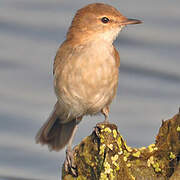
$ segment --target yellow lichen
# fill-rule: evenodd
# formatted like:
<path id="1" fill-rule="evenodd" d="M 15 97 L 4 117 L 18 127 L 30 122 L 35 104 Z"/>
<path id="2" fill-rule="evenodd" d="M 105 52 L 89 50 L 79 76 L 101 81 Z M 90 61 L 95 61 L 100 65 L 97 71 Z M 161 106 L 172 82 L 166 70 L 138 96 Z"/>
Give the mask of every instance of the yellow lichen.
<path id="1" fill-rule="evenodd" d="M 155 152 L 157 149 L 158 151 L 158 147 L 154 147 Z"/>
<path id="2" fill-rule="evenodd" d="M 101 125 L 101 126 L 103 130 L 105 126 L 103 125 Z"/>
<path id="3" fill-rule="evenodd" d="M 122 147 L 118 153 L 119 155 L 123 154 Z"/>
<path id="4" fill-rule="evenodd" d="M 152 144 L 148 146 L 149 151 L 152 152 L 155 150 L 155 144 Z"/>
<path id="5" fill-rule="evenodd" d="M 80 175 L 80 176 L 77 177 L 77 180 L 86 180 L 86 178 L 85 177 Z M 71 175 L 71 177 L 72 177 L 72 176 Z M 68 178 L 67 177 L 67 179 L 68 179 Z"/>
<path id="6" fill-rule="evenodd" d="M 146 148 L 147 147 L 142 147 L 138 150 L 145 150 Z"/>
<path id="7" fill-rule="evenodd" d="M 107 147 L 108 145 L 109 149 L 113 150 L 113 144 L 108 144 Z"/>
<path id="8" fill-rule="evenodd" d="M 125 156 L 124 155 L 123 159 L 126 163 L 127 160 L 127 157 Z"/>
<path id="9" fill-rule="evenodd" d="M 127 163 L 127 167 L 131 167 L 131 164 L 129 163 Z"/>
<path id="10" fill-rule="evenodd" d="M 110 174 L 110 180 L 114 180 L 115 177 L 112 171 Z"/>
<path id="11" fill-rule="evenodd" d="M 119 149 L 121 148 L 122 144 L 121 137 L 118 137 L 117 142 Z"/>
<path id="12" fill-rule="evenodd" d="M 107 174 L 103 173 L 101 173 L 100 178 L 100 180 L 108 180 Z"/>
<path id="13" fill-rule="evenodd" d="M 147 165 L 149 168 L 151 165 L 151 164 L 149 160 L 148 158 Z"/>
<path id="14" fill-rule="evenodd" d="M 154 162 L 156 163 L 152 164 L 153 168 L 154 168 L 155 172 L 160 172 L 161 170 L 160 166 L 159 168 L 159 163 L 158 162 Z"/>
<path id="15" fill-rule="evenodd" d="M 128 146 L 126 147 L 127 151 L 132 152 L 134 150 L 130 147 Z"/>
<path id="16" fill-rule="evenodd" d="M 86 163 L 92 165 L 93 161 L 92 163 L 92 156 L 89 152 L 87 148 L 84 148 L 83 156 L 84 156 Z"/>
<path id="17" fill-rule="evenodd" d="M 136 180 L 134 176 L 132 174 L 131 176 L 132 180 Z"/>
<path id="18" fill-rule="evenodd" d="M 115 169 L 117 171 L 120 169 L 119 164 L 118 164 Z"/>
<path id="19" fill-rule="evenodd" d="M 171 159 L 175 159 L 176 157 L 175 153 L 174 155 L 173 152 L 170 152 L 170 157 Z"/>
<path id="20" fill-rule="evenodd" d="M 105 132 L 111 133 L 111 129 L 109 127 L 105 127 L 107 128 L 103 129 L 104 133 Z"/>
<path id="21" fill-rule="evenodd" d="M 117 160 L 119 156 L 116 154 L 116 155 L 111 157 L 112 162 L 113 161 L 116 161 Z"/>
<path id="22" fill-rule="evenodd" d="M 180 126 L 177 127 L 177 132 L 180 132 Z"/>
<path id="23" fill-rule="evenodd" d="M 149 168 L 151 165 L 152 164 L 154 164 L 154 157 L 152 156 L 148 159 L 147 164 Z"/>
<path id="24" fill-rule="evenodd" d="M 127 150 L 128 148 L 128 147 L 126 143 L 126 141 L 124 141 L 124 145 Z"/>
<path id="25" fill-rule="evenodd" d="M 100 149 L 99 153 L 100 155 L 104 154 L 104 151 L 106 146 L 107 145 L 103 144 L 101 146 L 100 144 Z"/>
<path id="26" fill-rule="evenodd" d="M 155 162 L 154 157 L 152 156 L 148 159 L 147 164 L 149 168 L 152 164 L 153 169 L 154 167 L 155 172 L 161 172 L 161 170 L 160 166 L 158 162 Z"/>
<path id="27" fill-rule="evenodd" d="M 103 143 L 104 143 L 105 139 L 104 135 L 102 134 L 100 134 L 100 142 Z"/>
<path id="28" fill-rule="evenodd" d="M 130 153 L 125 150 L 124 151 L 124 156 L 128 158 L 130 155 Z"/>
<path id="29" fill-rule="evenodd" d="M 109 174 L 113 171 L 110 165 L 106 160 L 104 163 L 104 167 L 105 171 L 104 172 L 105 174 Z"/>
<path id="30" fill-rule="evenodd" d="M 119 156 L 116 154 L 116 155 L 111 157 L 112 163 L 114 165 L 117 167 L 118 167 L 118 163 L 115 161 L 117 161 Z"/>
<path id="31" fill-rule="evenodd" d="M 135 157 L 138 157 L 139 159 L 141 152 L 139 151 L 136 152 L 131 154 Z"/>
<path id="32" fill-rule="evenodd" d="M 116 138 L 117 136 L 117 132 L 114 128 L 113 130 L 113 137 Z"/>

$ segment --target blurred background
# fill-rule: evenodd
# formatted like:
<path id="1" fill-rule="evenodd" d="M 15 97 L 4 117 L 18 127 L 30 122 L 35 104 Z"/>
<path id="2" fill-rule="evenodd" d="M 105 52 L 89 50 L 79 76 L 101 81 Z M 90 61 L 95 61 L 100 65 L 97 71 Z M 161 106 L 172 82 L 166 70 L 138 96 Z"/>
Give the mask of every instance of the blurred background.
<path id="1" fill-rule="evenodd" d="M 121 13 L 130 18 L 136 18 L 141 20 L 145 23 L 139 25 L 127 26 L 114 43 L 120 53 L 121 59 L 120 76 L 118 94 L 111 107 L 110 122 L 117 124 L 119 130 L 127 141 L 127 144 L 136 147 L 147 146 L 153 142 L 163 119 L 168 119 L 178 112 L 180 104 L 180 12 L 180 0 L 171 0 L 148 1 L 140 0 L 133 1 L 131 0 L 98 1 L 76 0 L 33 0 L 29 1 L 23 0 L 0 0 L 0 180 L 11 179 L 18 180 L 25 179 L 56 180 L 61 178 L 61 169 L 65 156 L 65 151 L 55 152 L 49 152 L 47 147 L 36 144 L 34 138 L 38 130 L 48 117 L 51 112 L 56 100 L 53 89 L 53 82 L 52 69 L 54 57 L 59 46 L 65 38 L 66 32 L 77 9 L 78 9 L 89 3 L 100 2 L 111 4 L 121 11 Z M 90 134 L 96 123 L 103 120 L 102 116 L 85 117 L 80 125 L 74 141 L 74 145 L 78 144 L 84 137 Z"/>

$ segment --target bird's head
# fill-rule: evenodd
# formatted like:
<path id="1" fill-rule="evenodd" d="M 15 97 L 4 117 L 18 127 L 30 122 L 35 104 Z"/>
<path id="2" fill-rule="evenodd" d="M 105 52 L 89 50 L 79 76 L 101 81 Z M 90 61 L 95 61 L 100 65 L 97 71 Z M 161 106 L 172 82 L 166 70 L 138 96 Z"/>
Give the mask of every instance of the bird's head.
<path id="1" fill-rule="evenodd" d="M 86 40 L 91 39 L 98 39 L 98 38 L 102 39 L 106 41 L 113 42 L 113 41 L 124 26 L 131 24 L 136 24 L 143 23 L 139 20 L 135 19 L 129 19 L 122 15 L 118 10 L 111 6 L 106 4 L 98 3 L 94 3 L 88 5 L 77 11 L 77 12 L 74 17 L 71 25 L 67 34 L 67 38 L 71 38 L 84 39 Z"/>

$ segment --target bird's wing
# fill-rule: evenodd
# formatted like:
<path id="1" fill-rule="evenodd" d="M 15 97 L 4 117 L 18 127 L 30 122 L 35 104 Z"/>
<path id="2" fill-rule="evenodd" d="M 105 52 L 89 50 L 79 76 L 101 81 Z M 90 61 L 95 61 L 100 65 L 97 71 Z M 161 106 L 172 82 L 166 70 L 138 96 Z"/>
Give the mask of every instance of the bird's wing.
<path id="1" fill-rule="evenodd" d="M 59 48 L 54 59 L 53 70 L 53 75 L 55 75 L 55 74 L 60 72 L 63 68 L 63 65 L 68 58 L 68 56 L 72 53 L 72 49 L 71 46 L 67 46 L 69 45 L 67 41 L 64 41 Z"/>
<path id="2" fill-rule="evenodd" d="M 118 52 L 114 46 L 114 56 L 116 63 L 117 67 L 121 66 L 120 65 L 120 57 Z"/>

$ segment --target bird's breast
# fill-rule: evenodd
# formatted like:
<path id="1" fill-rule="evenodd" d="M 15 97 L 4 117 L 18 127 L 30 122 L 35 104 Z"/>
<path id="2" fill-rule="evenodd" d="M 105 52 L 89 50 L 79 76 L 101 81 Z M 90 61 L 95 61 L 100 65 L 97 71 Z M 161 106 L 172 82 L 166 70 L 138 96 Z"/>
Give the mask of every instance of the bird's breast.
<path id="1" fill-rule="evenodd" d="M 62 100 L 64 104 L 68 104 L 71 105 L 77 109 L 88 112 L 91 114 L 96 113 L 103 107 L 111 102 L 116 92 L 117 85 L 118 81 L 118 68 L 115 61 L 112 50 L 105 47 L 94 47 L 78 52 L 74 53 L 66 62 L 61 73 L 58 78 L 58 82 L 56 82 L 56 86 L 55 88 L 57 96 Z"/>

